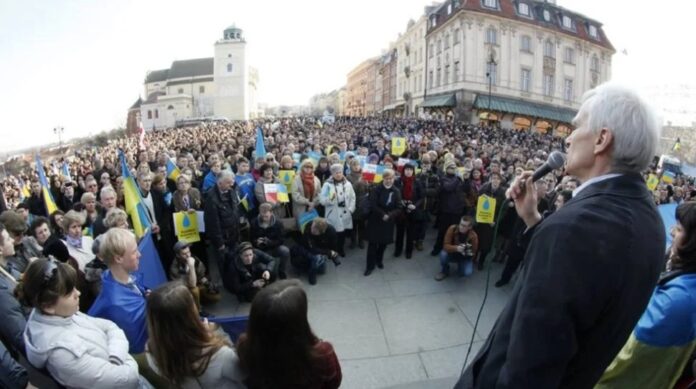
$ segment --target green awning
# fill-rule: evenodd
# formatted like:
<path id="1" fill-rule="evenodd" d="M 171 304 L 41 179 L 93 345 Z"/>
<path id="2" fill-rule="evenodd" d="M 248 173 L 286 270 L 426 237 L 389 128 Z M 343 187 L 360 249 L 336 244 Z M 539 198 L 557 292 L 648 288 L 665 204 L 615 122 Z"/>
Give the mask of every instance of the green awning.
<path id="1" fill-rule="evenodd" d="M 571 123 L 578 111 L 536 103 L 529 102 L 522 100 L 496 96 L 490 96 L 490 104 L 488 95 L 479 94 L 474 101 L 474 108 L 478 109 L 518 114 L 530 117 L 542 118 L 567 123 Z"/>
<path id="2" fill-rule="evenodd" d="M 432 96 L 428 96 L 425 100 L 420 106 L 424 108 L 433 107 L 454 107 L 456 104 L 456 99 L 454 94 L 445 94 L 447 95 Z"/>

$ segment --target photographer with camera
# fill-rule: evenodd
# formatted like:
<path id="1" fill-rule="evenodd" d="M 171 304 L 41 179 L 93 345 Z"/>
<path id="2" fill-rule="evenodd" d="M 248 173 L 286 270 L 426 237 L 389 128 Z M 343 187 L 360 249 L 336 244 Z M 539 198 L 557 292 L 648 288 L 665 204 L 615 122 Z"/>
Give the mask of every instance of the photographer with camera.
<path id="1" fill-rule="evenodd" d="M 324 218 L 318 217 L 305 225 L 302 231 L 298 244 L 291 249 L 291 263 L 297 270 L 308 273 L 308 280 L 311 285 L 316 284 L 316 276 L 325 272 L 327 258 L 332 260 L 335 266 L 340 265 L 339 255 L 336 250 L 337 234 L 335 229 Z"/>
<path id="2" fill-rule="evenodd" d="M 449 276 L 449 262 L 458 262 L 458 272 L 460 277 L 472 275 L 473 269 L 473 260 L 478 252 L 479 246 L 478 236 L 473 229 L 474 219 L 470 216 L 466 215 L 461 218 L 459 223 L 451 226 L 447 229 L 443 243 L 443 249 L 439 255 L 441 267 L 441 272 L 435 276 L 435 280 L 441 281 Z"/>
<path id="3" fill-rule="evenodd" d="M 320 196 L 320 202 L 325 208 L 325 217 L 327 222 L 336 230 L 337 236 L 336 250 L 341 257 L 345 257 L 344 246 L 346 232 L 353 228 L 352 215 L 355 210 L 356 202 L 356 197 L 352 185 L 345 177 L 343 171 L 343 166 L 339 164 L 335 164 L 330 167 L 331 177 L 327 179 L 322 188 Z"/>
<path id="4" fill-rule="evenodd" d="M 201 307 L 201 303 L 215 303 L 221 299 L 220 291 L 206 278 L 206 268 L 203 262 L 191 254 L 190 244 L 180 241 L 174 245 L 173 250 L 175 254 L 175 258 L 169 270 L 169 275 L 172 280 L 181 280 L 188 287 L 192 294 L 199 312 L 203 312 Z"/>

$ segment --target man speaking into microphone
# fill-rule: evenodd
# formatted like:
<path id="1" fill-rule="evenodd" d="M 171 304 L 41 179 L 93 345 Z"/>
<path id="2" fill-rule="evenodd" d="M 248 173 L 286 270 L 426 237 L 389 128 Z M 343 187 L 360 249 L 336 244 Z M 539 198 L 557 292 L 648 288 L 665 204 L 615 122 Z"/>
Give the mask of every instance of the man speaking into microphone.
<path id="1" fill-rule="evenodd" d="M 578 113 L 573 122 L 576 129 L 565 141 L 567 150 L 566 173 L 578 178 L 583 184 L 573 192 L 573 198 L 560 209 L 543 220 L 537 209 L 537 198 L 530 172 L 525 173 L 511 185 L 508 194 L 527 227 L 525 238 L 530 240 L 519 277 L 507 303 L 483 346 L 460 378 L 455 388 L 592 388 L 623 345 L 646 307 L 664 262 L 665 240 L 664 227 L 640 173 L 647 168 L 655 153 L 659 137 L 658 123 L 650 107 L 632 91 L 612 84 L 604 84 L 586 93 Z"/>

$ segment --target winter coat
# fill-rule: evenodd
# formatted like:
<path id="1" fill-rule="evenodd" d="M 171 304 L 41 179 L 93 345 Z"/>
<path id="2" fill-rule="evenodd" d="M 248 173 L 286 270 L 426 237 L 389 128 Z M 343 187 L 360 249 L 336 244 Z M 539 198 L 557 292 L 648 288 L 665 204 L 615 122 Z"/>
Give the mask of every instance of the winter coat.
<path id="1" fill-rule="evenodd" d="M 177 190 L 174 193 L 172 202 L 173 204 L 174 212 L 188 211 L 189 209 L 202 210 L 202 200 L 201 195 L 198 189 L 191 187 L 185 194 L 183 191 Z M 184 199 L 185 195 L 188 195 L 189 201 L 189 207 L 185 207 Z"/>
<path id="2" fill-rule="evenodd" d="M 412 194 L 410 202 L 415 206 L 415 210 L 409 212 L 405 207 L 403 211 L 404 220 L 416 222 L 424 221 L 425 204 L 426 202 L 425 191 L 421 183 L 415 178 L 413 182 Z M 401 192 L 403 202 L 408 201 L 403 196 L 403 177 L 396 180 L 395 185 Z"/>
<path id="3" fill-rule="evenodd" d="M 330 256 L 330 251 L 337 251 L 337 237 L 335 228 L 328 224 L 326 230 L 323 234 L 315 235 L 311 233 L 312 222 L 306 224 L 304 231 L 301 235 L 299 243 L 303 247 L 313 255 L 321 255 Z"/>
<path id="4" fill-rule="evenodd" d="M 272 214 L 269 226 L 261 226 L 260 215 L 252 221 L 250 229 L 250 238 L 253 246 L 262 250 L 274 249 L 283 244 L 283 228 L 282 223 L 277 220 Z M 268 242 L 262 247 L 257 247 L 256 243 L 257 239 L 262 238 L 268 238 Z"/>
<path id="5" fill-rule="evenodd" d="M 276 264 L 276 260 L 272 257 L 260 250 L 254 249 L 254 258 L 252 263 L 249 268 L 243 264 L 242 260 L 239 254 L 235 253 L 234 258 L 228 268 L 225 277 L 227 282 L 226 286 L 242 300 L 247 300 L 248 295 L 256 288 L 252 285 L 254 281 L 262 278 L 262 275 L 266 270 L 273 274 Z"/>
<path id="6" fill-rule="evenodd" d="M 370 189 L 370 184 L 363 179 L 361 172 L 350 172 L 346 177 L 353 187 L 355 193 L 356 203 L 356 211 L 353 212 L 353 218 L 356 220 L 363 220 L 364 218 L 363 212 L 361 212 L 361 204 L 364 204 L 363 200 L 369 195 Z"/>
<path id="7" fill-rule="evenodd" d="M 75 259 L 79 267 L 80 271 L 84 272 L 86 264 L 96 257 L 92 251 L 93 238 L 87 236 L 82 236 L 81 241 L 81 248 L 71 246 L 66 240 L 63 242 L 68 249 L 70 256 Z"/>
<path id="8" fill-rule="evenodd" d="M 393 242 L 394 236 L 394 230 L 396 218 L 400 215 L 402 209 L 401 204 L 401 194 L 398 188 L 394 186 L 388 189 L 383 184 L 379 184 L 373 189 L 370 195 L 370 211 L 367 222 L 366 234 L 368 242 L 380 244 L 389 244 Z M 384 215 L 390 215 L 387 221 L 382 220 Z"/>
<path id="9" fill-rule="evenodd" d="M 91 317 L 79 312 L 67 318 L 57 316 L 45 315 L 34 309 L 30 315 L 24 334 L 28 361 L 37 369 L 47 369 L 53 378 L 64 386 L 71 388 L 137 388 L 139 384 L 138 365 L 129 354 L 129 344 L 123 331 L 111 321 Z"/>
<path id="10" fill-rule="evenodd" d="M 420 182 L 423 187 L 425 191 L 426 200 L 424 204 L 424 208 L 428 211 L 432 213 L 436 212 L 438 208 L 438 201 L 440 186 L 440 179 L 438 175 L 431 170 L 426 172 L 423 172 L 417 175 L 416 179 Z"/>
<path id="11" fill-rule="evenodd" d="M 216 250 L 224 245 L 236 244 L 239 234 L 239 209 L 239 198 L 234 188 L 230 190 L 230 199 L 224 200 L 217 185 L 208 192 L 204 204 L 204 216 L 206 236 Z"/>
<path id="12" fill-rule="evenodd" d="M 447 214 L 460 216 L 464 213 L 466 206 L 464 199 L 465 195 L 469 190 L 465 188 L 465 184 L 457 175 L 443 175 L 440 179 L 439 210 L 439 214 Z"/>
<path id="13" fill-rule="evenodd" d="M 345 230 L 349 230 L 353 228 L 352 218 L 352 214 L 355 210 L 356 204 L 356 197 L 351 184 L 345 177 L 342 181 L 337 184 L 332 176 L 325 183 L 322 188 L 320 196 L 320 202 L 325 208 L 325 217 L 328 223 L 335 228 L 337 232 L 341 232 Z"/>
<path id="14" fill-rule="evenodd" d="M 241 370 L 239 363 L 239 359 L 234 349 L 228 346 L 223 346 L 211 357 L 206 369 L 201 376 L 188 378 L 180 384 L 180 388 L 185 389 L 216 388 L 247 388 L 243 382 L 245 374 Z M 149 366 L 156 374 L 161 375 L 154 359 L 150 353 L 146 353 L 147 362 Z"/>
<path id="15" fill-rule="evenodd" d="M 293 215 L 297 218 L 307 211 L 310 204 L 314 205 L 315 209 L 318 204 L 321 190 L 321 183 L 319 179 L 315 174 L 314 179 L 314 198 L 310 200 L 305 196 L 301 174 L 297 173 L 293 181 L 291 192 L 292 192 L 293 208 Z"/>

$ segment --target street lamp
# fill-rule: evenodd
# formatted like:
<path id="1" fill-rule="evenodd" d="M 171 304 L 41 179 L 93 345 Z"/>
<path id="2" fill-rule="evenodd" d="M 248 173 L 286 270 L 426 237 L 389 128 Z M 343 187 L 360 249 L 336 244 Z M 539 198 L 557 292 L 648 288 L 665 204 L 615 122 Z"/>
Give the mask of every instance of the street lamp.
<path id="1" fill-rule="evenodd" d="M 64 127 L 60 126 L 57 126 L 53 128 L 53 132 L 58 136 L 59 142 L 59 146 L 62 146 L 62 135 L 64 131 Z"/>
<path id="2" fill-rule="evenodd" d="M 489 83 L 488 104 L 488 115 L 490 118 L 491 110 L 491 96 L 492 92 L 493 72 L 494 67 L 497 66 L 496 57 L 496 52 L 492 45 L 489 49 L 488 58 L 488 62 L 487 60 L 488 67 L 486 75 L 488 78 Z"/>

